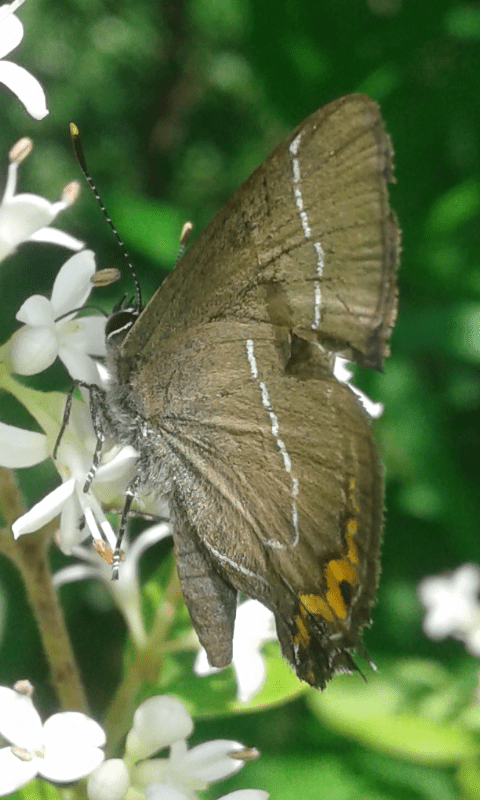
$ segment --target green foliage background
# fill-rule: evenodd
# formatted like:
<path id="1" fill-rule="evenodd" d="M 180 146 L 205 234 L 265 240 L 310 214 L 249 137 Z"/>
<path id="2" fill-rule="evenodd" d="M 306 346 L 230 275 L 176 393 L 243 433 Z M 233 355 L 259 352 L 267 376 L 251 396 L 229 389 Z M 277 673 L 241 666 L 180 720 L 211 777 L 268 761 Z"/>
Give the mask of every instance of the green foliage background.
<path id="1" fill-rule="evenodd" d="M 68 122 L 78 123 L 91 171 L 138 268 L 145 295 L 149 295 L 172 266 L 182 221 L 190 219 L 200 231 L 218 208 L 286 133 L 316 108 L 343 94 L 363 90 L 379 102 L 395 147 L 397 184 L 390 193 L 403 230 L 399 317 L 384 375 L 357 373 L 357 381 L 387 408 L 375 429 L 387 473 L 386 517 L 382 583 L 367 646 L 380 671 L 363 686 L 359 678 L 336 679 L 323 695 L 314 692 L 268 712 L 198 721 L 196 740 L 225 735 L 258 747 L 263 756 L 228 784 L 228 788 L 255 786 L 267 789 L 276 800 L 305 799 L 455 798 L 480 796 L 475 690 L 478 666 L 457 641 L 433 643 L 424 637 L 416 587 L 420 578 L 471 561 L 480 564 L 480 221 L 480 9 L 476 2 L 394 0 L 138 0 L 31 0 L 19 11 L 27 33 L 12 58 L 31 70 L 46 88 L 50 114 L 41 124 L 31 120 L 7 90 L 0 88 L 3 114 L 0 137 L 5 173 L 7 148 L 22 135 L 31 135 L 36 147 L 21 169 L 20 189 L 56 198 L 65 182 L 80 175 L 68 139 Z M 117 682 L 121 665 L 124 628 L 100 587 L 81 584 L 63 590 L 67 617 L 95 713 L 99 716 Z M 17 575 L 7 561 L 0 561 L 0 684 L 27 677 L 37 686 L 37 700 L 45 715 L 55 708 L 42 651 Z M 34 292 L 47 292 L 67 252 L 54 247 L 31 244 L 0 265 L 2 342 L 14 328 L 14 316 L 24 298 Z M 99 266 L 122 266 L 122 258 L 87 188 L 75 206 L 59 218 L 58 226 L 83 239 L 96 253 Z M 54 469 L 45 466 L 19 475 L 31 504 L 40 498 L 56 481 Z M 128 279 L 98 294 L 97 302 L 107 310 L 130 286 Z M 25 414 L 0 398 L 1 418 L 14 424 L 27 424 Z M 69 380 L 56 366 L 44 380 L 67 389 Z"/>

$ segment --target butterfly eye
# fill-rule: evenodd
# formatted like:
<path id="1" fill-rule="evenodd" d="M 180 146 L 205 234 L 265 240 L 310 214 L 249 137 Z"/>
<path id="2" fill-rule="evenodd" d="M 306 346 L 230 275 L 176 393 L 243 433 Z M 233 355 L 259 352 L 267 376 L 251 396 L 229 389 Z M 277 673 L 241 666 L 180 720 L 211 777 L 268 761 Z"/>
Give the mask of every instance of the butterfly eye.
<path id="1" fill-rule="evenodd" d="M 105 329 L 105 335 L 107 344 L 118 343 L 122 341 L 133 326 L 139 315 L 138 308 L 125 308 L 111 314 L 107 321 Z"/>

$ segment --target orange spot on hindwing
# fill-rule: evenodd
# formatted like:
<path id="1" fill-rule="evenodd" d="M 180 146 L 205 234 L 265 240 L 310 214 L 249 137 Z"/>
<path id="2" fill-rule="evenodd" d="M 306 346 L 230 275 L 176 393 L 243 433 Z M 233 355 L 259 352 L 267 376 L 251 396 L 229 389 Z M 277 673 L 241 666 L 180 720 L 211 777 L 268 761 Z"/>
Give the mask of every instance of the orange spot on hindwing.
<path id="1" fill-rule="evenodd" d="M 357 568 L 359 558 L 355 538 L 358 533 L 358 515 L 359 511 L 355 496 L 355 482 L 353 478 L 349 480 L 346 492 L 349 510 L 344 520 L 342 533 L 343 551 L 340 558 L 331 559 L 320 565 L 323 573 L 326 589 L 323 594 L 300 592 L 298 596 L 299 606 L 299 611 L 295 617 L 295 628 L 294 643 L 298 646 L 307 647 L 310 639 L 308 620 L 309 615 L 321 617 L 327 622 L 343 621 L 347 619 L 350 606 L 355 597 L 355 589 L 359 583 Z"/>

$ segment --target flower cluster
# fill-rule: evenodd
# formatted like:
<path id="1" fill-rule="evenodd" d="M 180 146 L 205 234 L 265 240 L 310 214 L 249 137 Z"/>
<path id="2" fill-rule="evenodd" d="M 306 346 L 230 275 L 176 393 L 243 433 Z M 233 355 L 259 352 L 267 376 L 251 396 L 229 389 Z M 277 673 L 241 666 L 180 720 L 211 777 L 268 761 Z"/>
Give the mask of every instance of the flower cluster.
<path id="1" fill-rule="evenodd" d="M 36 776 L 40 775 L 48 780 L 62 783 L 76 780 L 93 772 L 104 759 L 105 734 L 98 724 L 84 714 L 77 712 L 56 713 L 43 723 L 32 702 L 33 689 L 27 680 L 16 683 L 14 689 L 0 686 L 0 733 L 11 745 L 0 749 L 0 795 L 4 796 L 18 790 Z"/>
<path id="2" fill-rule="evenodd" d="M 32 702 L 33 687 L 27 681 L 19 681 L 14 688 L 0 687 L 0 733 L 10 744 L 0 749 L 0 797 L 18 790 L 36 776 L 59 783 L 69 783 L 89 775 L 87 788 L 89 800 L 121 800 L 128 796 L 142 797 L 166 800 L 196 800 L 196 792 L 239 771 L 247 759 L 258 756 L 257 752 L 235 741 L 216 740 L 199 745 L 189 750 L 186 740 L 193 730 L 193 721 L 183 705 L 176 698 L 165 696 L 152 697 L 141 704 L 134 714 L 133 725 L 127 737 L 124 759 L 104 759 L 105 733 L 94 720 L 79 712 L 66 712 L 54 714 L 43 723 Z M 224 796 L 221 800 L 266 800 L 269 794 L 260 790 L 241 790 Z M 170 749 L 168 757 L 151 757 L 166 747 Z"/>
<path id="3" fill-rule="evenodd" d="M 471 564 L 464 564 L 448 575 L 426 577 L 418 586 L 419 597 L 426 611 L 423 626 L 425 633 L 431 638 L 437 640 L 451 636 L 463 642 L 467 650 L 473 655 L 480 656 L 480 570 L 478 566 Z"/>
<path id="4" fill-rule="evenodd" d="M 88 793 L 90 800 L 123 800 L 133 789 L 137 797 L 143 795 L 151 800 L 195 800 L 197 791 L 204 790 L 212 783 L 223 779 L 237 772 L 246 761 L 259 754 L 236 741 L 216 740 L 188 749 L 187 740 L 193 730 L 193 721 L 183 705 L 175 697 L 157 696 L 147 700 L 140 705 L 134 714 L 133 725 L 128 735 L 123 759 L 108 759 L 91 774 L 88 781 Z M 222 800 L 264 800 L 269 794 L 260 790 L 242 790 L 223 796 Z M 168 757 L 152 757 L 167 746 L 169 751 Z"/>
<path id="5" fill-rule="evenodd" d="M 136 451 L 106 441 L 94 479 L 87 482 L 97 441 L 90 414 L 87 385 L 105 386 L 109 378 L 101 359 L 105 356 L 105 316 L 82 311 L 95 284 L 99 284 L 94 254 L 84 243 L 52 225 L 58 215 L 76 201 L 80 188 L 76 180 L 66 185 L 55 203 L 33 193 L 16 192 L 21 165 L 33 150 L 31 138 L 23 137 L 11 148 L 0 213 L 0 262 L 11 257 L 24 242 L 51 243 L 73 252 L 56 276 L 49 298 L 36 293 L 24 301 L 15 317 L 20 326 L 0 349 L 0 388 L 21 402 L 39 426 L 39 431 L 27 430 L 0 422 L 0 467 L 14 469 L 34 466 L 52 458 L 62 483 L 15 521 L 12 527 L 14 538 L 34 533 L 59 516 L 57 543 L 64 553 L 76 556 L 77 562 L 58 571 L 52 580 L 55 586 L 92 577 L 102 580 L 124 617 L 134 646 L 140 654 L 152 644 L 143 618 L 138 561 L 147 548 L 171 534 L 166 521 L 150 527 L 132 543 L 124 542 L 126 559 L 118 581 L 112 582 L 110 566 L 98 555 L 98 550 L 115 550 L 116 537 L 105 509 L 121 509 L 127 488 L 135 474 Z M 233 740 L 216 740 L 189 748 L 186 741 L 194 729 L 192 719 L 180 701 L 168 696 L 152 697 L 138 706 L 126 742 L 124 758 L 105 759 L 106 735 L 97 722 L 81 712 L 56 713 L 43 723 L 32 701 L 33 690 L 28 681 L 18 682 L 13 689 L 0 686 L 0 732 L 4 746 L 0 748 L 0 796 L 4 796 L 24 787 L 34 776 L 58 783 L 69 783 L 88 776 L 89 800 L 118 800 L 144 797 L 153 800 L 194 800 L 209 784 L 232 775 L 259 753 Z M 250 600 L 239 608 L 234 654 L 239 699 L 246 702 L 260 689 L 266 675 L 260 649 L 264 641 L 273 637 L 272 613 Z M 45 94 L 38 80 L 25 69 L 5 58 L 18 46 L 25 32 L 16 12 L 23 0 L 0 7 L 0 79 L 18 98 L 33 119 L 42 120 L 48 113 Z M 82 385 L 81 396 L 71 398 L 68 425 L 63 425 L 67 396 L 57 392 L 39 392 L 17 377 L 37 375 L 60 359 L 72 379 Z M 266 800 L 267 792 L 249 788 L 226 794 L 222 800 Z M 145 496 L 136 501 L 144 512 L 167 517 L 169 511 Z M 195 667 L 197 674 L 209 673 L 204 654 L 200 654 Z M 97 542 L 97 552 L 85 540 Z"/>

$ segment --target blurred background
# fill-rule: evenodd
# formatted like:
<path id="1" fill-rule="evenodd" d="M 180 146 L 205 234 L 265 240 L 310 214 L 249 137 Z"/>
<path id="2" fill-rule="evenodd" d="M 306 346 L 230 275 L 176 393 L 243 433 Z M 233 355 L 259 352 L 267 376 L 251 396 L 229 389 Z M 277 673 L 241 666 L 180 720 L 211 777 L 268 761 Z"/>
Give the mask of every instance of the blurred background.
<path id="1" fill-rule="evenodd" d="M 413 715 L 470 731 L 476 727 L 459 721 L 459 709 L 476 702 L 478 664 L 456 640 L 430 642 L 422 631 L 423 612 L 415 590 L 422 577 L 480 561 L 480 10 L 477 2 L 392 0 L 143 0 L 31 0 L 18 12 L 25 26 L 24 40 L 10 58 L 28 68 L 45 86 L 50 114 L 40 124 L 29 118 L 14 96 L 1 86 L 0 182 L 6 174 L 8 148 L 23 134 L 34 138 L 34 151 L 21 167 L 19 189 L 56 199 L 65 183 L 80 175 L 68 138 L 68 122 L 77 122 L 90 170 L 138 269 L 144 293 L 148 298 L 173 265 L 182 223 L 189 219 L 197 233 L 282 137 L 319 106 L 349 92 L 367 92 L 379 103 L 395 148 L 397 181 L 390 198 L 403 230 L 399 315 L 383 375 L 356 370 L 356 383 L 385 406 L 385 414 L 374 425 L 387 476 L 383 572 L 372 628 L 365 633 L 366 644 L 380 671 L 364 687 L 359 678 L 336 679 L 323 695 L 312 693 L 262 713 L 200 720 L 196 728 L 197 741 L 225 735 L 258 747 L 263 756 L 226 787 L 256 786 L 267 789 L 276 800 L 295 798 L 436 798 L 480 797 L 480 777 L 475 778 L 477 752 L 462 744 L 431 755 L 395 752 L 395 745 L 362 740 L 370 716 L 354 731 L 346 723 L 366 691 L 386 714 L 394 692 Z M 83 584 L 64 589 L 66 615 L 94 709 L 100 714 L 119 679 L 124 628 L 102 587 Z M 45 713 L 55 708 L 43 653 L 14 567 L 0 560 L 0 685 L 29 676 Z M 27 295 L 50 291 L 55 274 L 70 253 L 54 246 L 27 244 L 0 266 L 1 342 L 15 329 L 14 315 Z M 78 202 L 56 220 L 57 226 L 82 239 L 96 252 L 98 267 L 122 266 L 122 257 L 86 185 Z M 18 475 L 31 505 L 58 481 L 53 467 L 44 465 Z M 98 293 L 96 303 L 108 310 L 131 286 L 127 275 L 122 282 Z M 68 389 L 68 378 L 56 365 L 32 384 Z M 0 417 L 12 424 L 29 424 L 24 412 L 0 397 Z M 88 641 L 76 640 L 75 631 L 88 625 Z M 346 708 L 342 724 L 331 710 Z"/>

